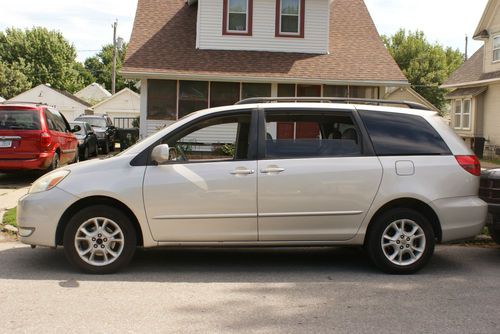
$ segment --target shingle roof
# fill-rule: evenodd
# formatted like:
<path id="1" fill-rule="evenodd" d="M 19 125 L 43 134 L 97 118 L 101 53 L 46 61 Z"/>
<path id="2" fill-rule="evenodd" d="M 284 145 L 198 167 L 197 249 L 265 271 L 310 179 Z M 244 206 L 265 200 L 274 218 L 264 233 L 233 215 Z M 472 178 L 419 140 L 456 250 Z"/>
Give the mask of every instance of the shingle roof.
<path id="1" fill-rule="evenodd" d="M 482 93 L 488 89 L 488 87 L 486 86 L 478 86 L 480 87 L 475 87 L 459 88 L 446 95 L 446 98 L 449 99 L 460 97 L 474 97 Z"/>
<path id="2" fill-rule="evenodd" d="M 382 43 L 377 31 L 363 0 L 334 0 L 331 5 L 330 26 L 330 53 L 323 55 L 296 53 L 248 51 L 199 50 L 195 48 L 197 6 L 187 6 L 184 0 L 139 0 L 131 41 L 128 48 L 126 59 L 122 73 L 148 73 L 178 75 L 210 75 L 221 77 L 287 78 L 329 81 L 393 81 L 405 84 L 407 80 Z"/>
<path id="3" fill-rule="evenodd" d="M 483 73 L 484 51 L 484 45 L 470 58 L 459 68 L 444 82 L 443 87 L 451 87 L 466 83 L 475 82 L 492 79 L 500 78 L 500 71 L 493 72 L 487 73 Z"/>

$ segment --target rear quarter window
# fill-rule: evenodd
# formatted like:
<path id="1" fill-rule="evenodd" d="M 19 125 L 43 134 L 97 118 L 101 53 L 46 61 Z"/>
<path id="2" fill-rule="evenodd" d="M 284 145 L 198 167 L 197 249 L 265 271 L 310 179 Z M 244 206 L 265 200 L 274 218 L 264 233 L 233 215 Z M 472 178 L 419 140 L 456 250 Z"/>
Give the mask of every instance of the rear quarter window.
<path id="1" fill-rule="evenodd" d="M 366 111 L 359 110 L 359 113 L 372 141 L 376 154 L 380 156 L 417 155 L 451 155 L 451 151 L 436 130 L 422 117 L 418 115 L 401 114 L 388 112 Z"/>

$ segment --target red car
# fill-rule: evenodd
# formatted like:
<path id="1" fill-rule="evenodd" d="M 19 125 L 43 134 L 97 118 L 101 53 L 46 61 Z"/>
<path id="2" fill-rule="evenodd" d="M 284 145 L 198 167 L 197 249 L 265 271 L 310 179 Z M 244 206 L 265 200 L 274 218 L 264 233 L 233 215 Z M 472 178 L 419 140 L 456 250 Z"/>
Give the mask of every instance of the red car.
<path id="1" fill-rule="evenodd" d="M 64 164 L 78 161 L 78 139 L 72 134 L 79 129 L 72 129 L 62 114 L 52 107 L 43 104 L 25 103 L 1 103 L 0 108 L 0 172 L 10 172 L 20 170 L 52 170 Z"/>

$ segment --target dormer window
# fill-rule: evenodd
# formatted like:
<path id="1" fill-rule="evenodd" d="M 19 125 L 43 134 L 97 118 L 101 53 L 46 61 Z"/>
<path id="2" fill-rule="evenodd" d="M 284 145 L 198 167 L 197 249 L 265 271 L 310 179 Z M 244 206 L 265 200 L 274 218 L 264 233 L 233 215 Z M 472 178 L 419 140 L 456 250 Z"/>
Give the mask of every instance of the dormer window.
<path id="1" fill-rule="evenodd" d="M 298 37 L 303 38 L 304 34 L 305 0 L 277 0 L 276 9 L 276 37 Z"/>
<path id="2" fill-rule="evenodd" d="M 223 35 L 245 35 L 252 36 L 252 20 L 253 4 L 253 0 L 224 0 L 223 13 Z"/>
<path id="3" fill-rule="evenodd" d="M 493 38 L 493 61 L 496 62 L 500 61 L 500 35 L 497 36 Z"/>

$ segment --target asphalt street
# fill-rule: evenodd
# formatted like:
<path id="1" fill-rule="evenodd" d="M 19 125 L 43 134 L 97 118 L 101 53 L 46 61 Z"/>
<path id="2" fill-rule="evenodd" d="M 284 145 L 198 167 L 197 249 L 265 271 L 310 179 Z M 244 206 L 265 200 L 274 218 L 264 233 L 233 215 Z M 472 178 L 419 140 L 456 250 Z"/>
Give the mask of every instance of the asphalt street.
<path id="1" fill-rule="evenodd" d="M 127 270 L 116 275 L 96 276 L 81 274 L 67 264 L 62 249 L 31 249 L 18 243 L 0 243 L 0 333 L 70 333 L 376 333 L 500 333 L 500 248 L 484 248 L 453 246 L 440 246 L 429 265 L 419 274 L 411 276 L 392 276 L 381 273 L 371 266 L 362 250 L 357 248 L 243 249 L 170 249 L 140 250 Z"/>

